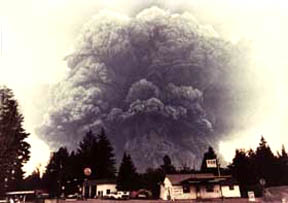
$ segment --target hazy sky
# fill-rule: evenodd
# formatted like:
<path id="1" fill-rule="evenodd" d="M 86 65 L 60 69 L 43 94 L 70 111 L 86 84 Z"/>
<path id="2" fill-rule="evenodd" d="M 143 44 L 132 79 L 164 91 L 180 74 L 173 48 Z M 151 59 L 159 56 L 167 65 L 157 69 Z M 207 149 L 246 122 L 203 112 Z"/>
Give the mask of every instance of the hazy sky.
<path id="1" fill-rule="evenodd" d="M 67 69 L 64 57 L 71 52 L 81 26 L 94 14 L 103 9 L 108 9 L 129 15 L 149 4 L 156 1 L 168 10 L 181 12 L 186 11 L 192 12 L 199 21 L 205 24 L 212 24 L 217 31 L 228 40 L 236 44 L 240 40 L 245 41 L 251 48 L 249 71 L 250 71 L 258 91 L 255 96 L 259 104 L 249 106 L 251 113 L 248 118 L 239 118 L 239 124 L 242 119 L 249 120 L 250 126 L 244 126 L 238 131 L 231 135 L 231 139 L 220 141 L 220 151 L 227 161 L 231 161 L 236 147 L 241 148 L 257 147 L 262 134 L 266 139 L 274 151 L 279 150 L 282 144 L 288 145 L 288 139 L 284 139 L 288 133 L 288 126 L 284 124 L 288 119 L 288 54 L 287 50 L 288 44 L 288 5 L 286 1 L 268 0 L 241 1 L 235 0 L 213 0 L 209 1 L 201 0 L 177 0 L 154 1 L 116 0 L 27 0 L 0 0 L 0 22 L 2 37 L 2 50 L 0 57 L 0 84 L 4 84 L 13 89 L 18 100 L 25 119 L 25 127 L 31 134 L 29 141 L 32 146 L 32 157 L 25 169 L 31 172 L 35 166 L 45 163 L 49 157 L 49 149 L 43 141 L 39 140 L 34 132 L 34 128 L 41 124 L 43 114 L 46 109 L 48 87 L 63 78 Z"/>

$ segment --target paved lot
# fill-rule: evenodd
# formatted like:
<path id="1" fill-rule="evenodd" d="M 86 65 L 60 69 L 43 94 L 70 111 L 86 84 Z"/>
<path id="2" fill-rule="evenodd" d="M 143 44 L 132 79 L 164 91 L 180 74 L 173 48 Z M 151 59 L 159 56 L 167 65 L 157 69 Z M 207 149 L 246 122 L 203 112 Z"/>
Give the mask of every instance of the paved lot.
<path id="1" fill-rule="evenodd" d="M 172 202 L 172 201 L 154 200 L 108 200 L 88 199 L 90 200 L 82 201 L 64 201 L 62 200 L 57 203 L 61 203 L 100 203 L 126 203 L 124 202 L 131 203 L 165 203 Z M 244 203 L 249 202 L 248 199 L 242 198 L 240 199 L 234 199 L 216 200 L 188 200 L 174 201 L 176 202 L 183 203 L 181 202 L 186 203 L 190 202 L 193 203 L 203 203 L 212 202 L 219 203 L 223 202 L 228 203 Z M 265 202 L 260 199 L 256 199 L 256 202 Z"/>

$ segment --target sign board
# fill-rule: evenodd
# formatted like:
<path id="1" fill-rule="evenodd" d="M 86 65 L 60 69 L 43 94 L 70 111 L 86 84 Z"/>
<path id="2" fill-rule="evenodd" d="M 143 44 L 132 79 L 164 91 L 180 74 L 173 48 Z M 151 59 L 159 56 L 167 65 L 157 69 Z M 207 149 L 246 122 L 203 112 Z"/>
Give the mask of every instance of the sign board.
<path id="1" fill-rule="evenodd" d="M 251 202 L 255 202 L 256 201 L 254 192 L 252 191 L 248 191 L 248 201 Z"/>
<path id="2" fill-rule="evenodd" d="M 217 160 L 215 159 L 207 159 L 206 162 L 207 168 L 216 168 L 217 166 Z"/>
<path id="3" fill-rule="evenodd" d="M 86 176 L 90 176 L 92 172 L 90 168 L 85 168 L 84 171 L 84 175 Z"/>
<path id="4" fill-rule="evenodd" d="M 183 193 L 183 192 L 182 188 L 174 187 L 173 188 L 173 195 L 177 195 L 175 196 L 180 195 L 184 194 Z"/>

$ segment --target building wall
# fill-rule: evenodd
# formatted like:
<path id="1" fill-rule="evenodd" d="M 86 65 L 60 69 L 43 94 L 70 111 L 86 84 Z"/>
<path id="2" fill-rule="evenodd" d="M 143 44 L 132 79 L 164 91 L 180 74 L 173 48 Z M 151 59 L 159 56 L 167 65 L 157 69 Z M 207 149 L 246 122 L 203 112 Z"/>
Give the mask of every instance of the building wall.
<path id="1" fill-rule="evenodd" d="M 196 199 L 196 187 L 191 185 L 189 186 L 190 192 L 184 193 L 183 188 L 184 187 L 180 185 L 178 186 L 173 186 L 172 192 L 173 191 L 172 199 L 178 200 L 183 199 Z"/>
<path id="2" fill-rule="evenodd" d="M 222 193 L 224 197 L 231 197 L 229 198 L 234 197 L 241 197 L 240 189 L 238 185 L 234 185 L 234 187 L 232 191 L 229 187 L 230 186 L 222 186 Z"/>
<path id="3" fill-rule="evenodd" d="M 213 187 L 213 192 L 209 192 L 207 191 L 207 187 L 203 185 L 199 187 L 199 193 L 197 194 L 197 198 L 206 199 L 221 198 L 221 194 L 220 185 L 215 185 L 211 186 Z"/>
<path id="4" fill-rule="evenodd" d="M 171 195 L 172 191 L 172 185 L 168 178 L 166 177 L 164 180 L 164 181 L 160 188 L 160 199 L 164 200 L 168 200 L 169 199 L 168 197 L 170 193 Z"/>
<path id="5" fill-rule="evenodd" d="M 173 200 L 182 199 L 196 199 L 196 187 L 192 185 L 189 187 L 190 191 L 189 193 L 184 193 L 182 185 L 176 185 L 172 186 L 171 181 L 170 183 L 169 179 L 165 178 L 165 179 L 162 186 L 161 184 L 160 193 L 160 199 L 167 200 L 169 200 L 169 198 Z"/>
<path id="6" fill-rule="evenodd" d="M 202 199 L 206 199 L 221 198 L 222 196 L 230 198 L 235 197 L 241 197 L 240 190 L 238 185 L 235 185 L 233 190 L 230 190 L 229 186 L 222 186 L 221 189 L 219 184 L 209 186 L 213 188 L 213 192 L 211 192 L 207 191 L 207 186 L 203 185 L 197 186 L 199 187 L 198 191 L 198 193 L 195 185 L 190 185 L 190 192 L 188 193 L 184 193 L 183 190 L 183 186 L 181 185 L 172 185 L 169 179 L 165 177 L 165 179 L 162 186 L 161 184 L 160 193 L 160 199 L 166 200 L 173 199 L 177 200 L 178 199 L 198 199 L 196 198 Z M 221 191 L 222 188 L 222 193 Z"/>
<path id="7" fill-rule="evenodd" d="M 102 185 L 97 185 L 96 189 L 96 193 L 97 197 L 99 197 L 107 195 L 107 190 L 110 190 L 110 194 L 111 193 L 117 192 L 116 185 L 117 184 L 100 184 Z"/>

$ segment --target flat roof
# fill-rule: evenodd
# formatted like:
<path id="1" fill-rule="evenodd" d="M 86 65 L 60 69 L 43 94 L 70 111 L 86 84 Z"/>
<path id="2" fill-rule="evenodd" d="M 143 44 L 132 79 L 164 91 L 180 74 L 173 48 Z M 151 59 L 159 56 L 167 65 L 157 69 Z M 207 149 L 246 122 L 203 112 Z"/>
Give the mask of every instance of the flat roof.
<path id="1" fill-rule="evenodd" d="M 6 192 L 6 195 L 18 195 L 29 194 L 33 194 L 37 193 L 33 190 L 29 191 L 16 191 Z"/>
<path id="2" fill-rule="evenodd" d="M 116 180 L 114 179 L 96 179 L 94 180 L 87 180 L 83 182 L 83 185 L 96 185 L 111 184 L 116 184 Z"/>
<path id="3" fill-rule="evenodd" d="M 166 175 L 166 178 L 168 178 L 172 184 L 173 185 L 179 185 L 186 182 L 187 183 L 199 183 L 203 182 L 210 183 L 218 183 L 232 178 L 233 177 L 229 175 L 221 176 L 217 176 L 211 173 L 201 173 L 197 174 L 172 174 Z"/>

